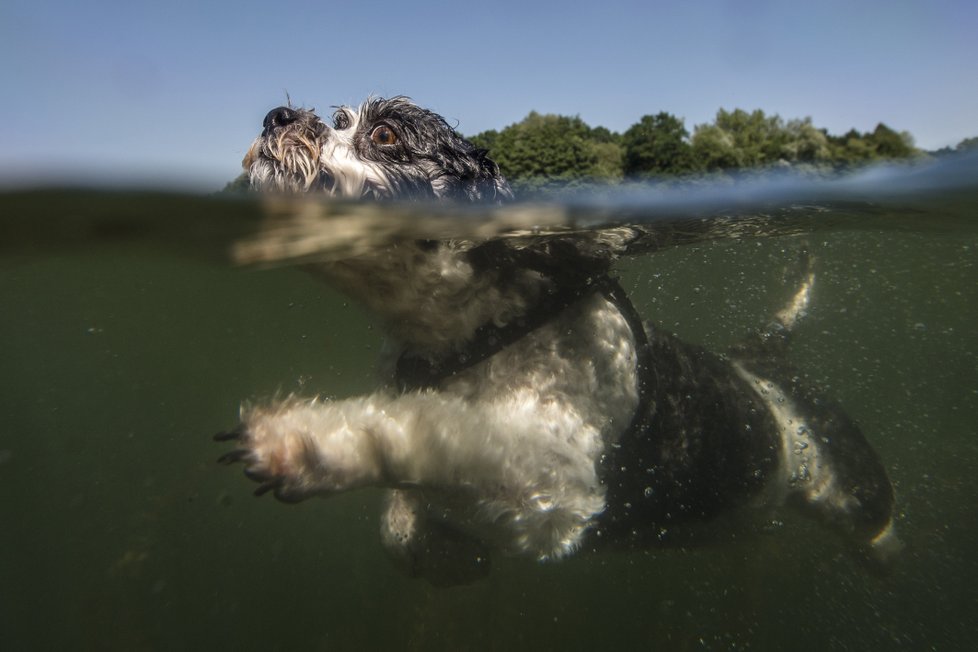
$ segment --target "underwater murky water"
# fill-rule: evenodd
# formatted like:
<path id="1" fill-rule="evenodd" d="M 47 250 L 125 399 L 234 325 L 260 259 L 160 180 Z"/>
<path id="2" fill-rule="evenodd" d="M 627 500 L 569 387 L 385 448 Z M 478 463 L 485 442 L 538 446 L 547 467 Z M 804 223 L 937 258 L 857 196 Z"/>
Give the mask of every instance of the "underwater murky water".
<path id="1" fill-rule="evenodd" d="M 703 188 L 457 216 L 409 206 L 278 207 L 271 219 L 258 201 L 159 194 L 44 191 L 0 194 L 0 649 L 235 650 L 727 649 L 970 649 L 978 626 L 978 521 L 973 512 L 978 493 L 978 175 L 973 158 L 921 174 L 904 171 L 833 185 L 806 182 Z M 377 535 L 380 491 L 367 490 L 293 506 L 251 497 L 252 484 L 214 461 L 223 452 L 210 435 L 234 424 L 241 399 L 291 392 L 345 396 L 370 391 L 381 336 L 359 308 L 288 263 L 412 237 L 544 236 L 551 231 L 619 220 L 644 224 L 650 251 L 621 260 L 622 281 L 644 316 L 718 351 L 764 321 L 784 300 L 783 278 L 803 247 L 815 253 L 818 282 L 814 304 L 791 349 L 795 362 L 845 405 L 882 456 L 896 486 L 904 557 L 889 575 L 875 576 L 853 561 L 832 534 L 788 512 L 761 537 L 718 547 L 622 554 L 583 554 L 554 565 L 499 557 L 487 581 L 442 591 L 400 576 L 384 556 Z"/>

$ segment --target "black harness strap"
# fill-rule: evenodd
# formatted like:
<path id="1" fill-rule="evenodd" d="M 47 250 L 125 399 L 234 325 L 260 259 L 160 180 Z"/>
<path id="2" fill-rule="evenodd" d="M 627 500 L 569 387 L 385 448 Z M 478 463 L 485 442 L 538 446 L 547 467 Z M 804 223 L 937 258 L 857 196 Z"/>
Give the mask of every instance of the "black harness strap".
<path id="1" fill-rule="evenodd" d="M 433 360 L 426 357 L 402 354 L 396 365 L 395 381 L 402 392 L 436 387 L 440 382 L 485 360 L 551 321 L 565 309 L 594 292 L 599 292 L 617 308 L 632 332 L 636 349 L 636 365 L 639 400 L 632 421 L 621 437 L 625 438 L 640 429 L 649 415 L 655 381 L 651 347 L 641 317 L 617 280 L 605 273 L 584 284 L 572 284 L 558 287 L 554 292 L 548 293 L 530 310 L 521 317 L 503 326 L 497 326 L 490 322 L 478 328 L 470 344 L 464 352 Z"/>
<path id="2" fill-rule="evenodd" d="M 632 302 L 616 279 L 607 277 L 607 284 L 602 290 L 605 298 L 617 308 L 632 332 L 636 351 L 636 376 L 638 400 L 631 422 L 619 438 L 620 443 L 644 429 L 654 409 L 653 397 L 657 387 L 657 377 L 655 372 L 652 347 L 643 320 Z"/>
<path id="3" fill-rule="evenodd" d="M 582 286 L 563 286 L 553 292 L 548 293 L 524 315 L 503 326 L 488 322 L 478 328 L 465 351 L 433 360 L 426 357 L 402 354 L 396 365 L 395 378 L 401 391 L 415 390 L 435 387 L 443 380 L 485 360 L 546 324 L 568 307 L 597 289 L 598 285 Z"/>

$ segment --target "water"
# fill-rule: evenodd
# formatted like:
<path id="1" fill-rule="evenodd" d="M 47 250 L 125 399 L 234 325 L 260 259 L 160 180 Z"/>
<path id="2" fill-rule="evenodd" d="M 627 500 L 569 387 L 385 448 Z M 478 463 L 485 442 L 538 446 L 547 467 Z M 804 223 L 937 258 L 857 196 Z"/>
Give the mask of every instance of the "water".
<path id="1" fill-rule="evenodd" d="M 834 185 L 794 180 L 667 191 L 450 216 L 413 207 L 264 205 L 252 199 L 205 198 L 175 194 L 48 190 L 0 195 L 0 645 L 1 649 L 237 650 L 727 649 L 971 649 L 976 623 L 978 524 L 973 512 L 978 490 L 978 276 L 978 176 L 973 158 L 923 170 L 893 170 Z M 815 252 L 818 280 L 815 302 L 791 352 L 796 362 L 848 408 L 881 454 L 896 485 L 905 555 L 891 575 L 873 576 L 854 563 L 831 534 L 786 512 L 766 535 L 720 547 L 624 554 L 583 554 L 557 565 L 499 558 L 488 581 L 443 591 L 398 575 L 384 556 L 377 535 L 380 492 L 368 490 L 292 506 L 250 496 L 251 483 L 214 461 L 223 450 L 209 436 L 235 423 L 240 400 L 293 391 L 342 397 L 371 390 L 371 364 L 383 342 L 367 314 L 290 264 L 311 258 L 338 256 L 405 237 L 513 235 L 530 239 L 616 220 L 642 223 L 637 248 L 646 252 L 621 261 L 622 279 L 642 313 L 689 339 L 720 349 L 763 320 L 784 300 L 783 276 L 803 247 Z M 331 219 L 348 226 L 323 234 L 320 224 Z"/>

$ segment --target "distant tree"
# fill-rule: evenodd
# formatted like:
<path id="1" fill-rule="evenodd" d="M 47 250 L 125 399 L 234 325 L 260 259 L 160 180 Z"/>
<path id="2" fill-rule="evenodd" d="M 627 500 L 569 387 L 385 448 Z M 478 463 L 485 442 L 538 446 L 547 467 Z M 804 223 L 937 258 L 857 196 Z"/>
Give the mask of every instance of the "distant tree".
<path id="1" fill-rule="evenodd" d="M 720 109 L 713 124 L 697 126 L 692 137 L 692 154 L 697 167 L 710 171 L 784 164 L 813 164 L 823 166 L 843 167 L 883 159 L 900 159 L 917 155 L 912 138 L 907 132 L 897 132 L 880 123 L 872 133 L 864 134 L 852 129 L 842 136 L 829 136 L 825 130 L 816 128 L 810 118 L 785 122 L 777 115 L 766 116 L 760 109 L 749 113 L 739 109 L 728 111 Z"/>
<path id="2" fill-rule="evenodd" d="M 622 136 L 602 126 L 590 128 L 589 139 L 597 143 L 606 144 L 616 144 L 621 145 L 622 141 Z"/>
<path id="3" fill-rule="evenodd" d="M 492 153 L 495 147 L 499 134 L 496 130 L 488 130 L 467 138 L 472 144 L 478 148 L 483 149 L 490 152 L 490 158 L 492 158 Z"/>
<path id="4" fill-rule="evenodd" d="M 532 111 L 524 120 L 505 129 L 500 134 L 496 143 L 497 161 L 506 175 L 525 186 L 536 187 L 555 182 L 567 183 L 587 177 L 597 161 L 597 156 L 588 142 L 589 128 L 579 118 L 554 115 L 543 115 Z"/>
<path id="5" fill-rule="evenodd" d="M 616 142 L 616 135 L 604 128 L 593 130 L 578 117 L 572 117 L 538 113 L 534 111 L 520 122 L 509 126 L 499 132 L 484 132 L 469 139 L 473 144 L 490 150 L 489 156 L 498 163 L 503 173 L 519 191 L 532 192 L 547 188 L 557 188 L 578 185 L 594 179 L 615 179 L 621 176 L 620 147 Z"/>
<path id="6" fill-rule="evenodd" d="M 842 167 L 862 164 L 878 160 L 901 159 L 915 156 L 920 153 L 914 146 L 912 136 L 906 132 L 897 132 L 880 122 L 872 132 L 862 133 L 854 129 L 841 136 L 828 136 L 832 162 Z"/>
<path id="7" fill-rule="evenodd" d="M 836 164 L 842 166 L 865 163 L 875 158 L 875 149 L 865 136 L 855 129 L 851 129 L 841 136 L 828 136 L 832 161 Z"/>
<path id="8" fill-rule="evenodd" d="M 916 153 L 911 135 L 906 132 L 897 132 L 880 122 L 867 138 L 873 148 L 876 158 L 889 159 L 895 159 L 908 158 Z"/>
<path id="9" fill-rule="evenodd" d="M 239 193 L 251 191 L 249 176 L 247 172 L 242 172 L 238 177 L 227 183 L 221 191 L 223 193 Z"/>
<path id="10" fill-rule="evenodd" d="M 738 168 L 746 166 L 746 161 L 743 151 L 738 147 L 732 134 L 714 124 L 705 124 L 696 126 L 691 141 L 691 152 L 694 167 L 707 171 L 712 171 Z"/>
<path id="11" fill-rule="evenodd" d="M 784 126 L 785 141 L 781 148 L 781 158 L 792 163 L 820 164 L 831 161 L 832 151 L 826 131 L 815 128 L 810 117 L 799 120 L 791 120 Z"/>
<path id="12" fill-rule="evenodd" d="M 661 112 L 655 115 L 645 115 L 622 135 L 623 157 L 623 172 L 625 176 L 639 178 L 661 175 L 670 175 L 687 173 L 693 169 L 692 149 L 689 140 L 689 133 L 685 128 L 683 120 L 665 112 Z"/>
<path id="13" fill-rule="evenodd" d="M 946 146 L 937 150 L 928 152 L 929 155 L 940 157 L 971 151 L 978 150 L 978 137 L 973 137 L 962 140 L 955 147 Z"/>
<path id="14" fill-rule="evenodd" d="M 955 150 L 959 152 L 970 151 L 978 149 L 978 137 L 973 137 L 962 140 L 956 147 Z"/>
<path id="15" fill-rule="evenodd" d="M 720 108 L 713 125 L 700 125 L 695 128 L 692 140 L 693 157 L 697 167 L 708 170 L 717 170 L 768 165 L 776 163 L 782 159 L 789 137 L 781 118 L 777 115 L 767 116 L 759 109 L 749 113 L 740 109 L 729 111 Z"/>
<path id="16" fill-rule="evenodd" d="M 775 163 L 781 160 L 784 146 L 788 139 L 783 120 L 777 115 L 767 116 L 760 108 L 750 113 L 738 109 L 732 112 L 718 111 L 716 125 L 732 135 L 736 144 L 744 153 L 744 166 L 755 166 Z"/>
<path id="17" fill-rule="evenodd" d="M 623 153 L 622 146 L 617 142 L 613 140 L 606 141 L 592 140 L 590 144 L 596 158 L 590 174 L 593 180 L 604 182 L 617 182 L 623 178 Z"/>

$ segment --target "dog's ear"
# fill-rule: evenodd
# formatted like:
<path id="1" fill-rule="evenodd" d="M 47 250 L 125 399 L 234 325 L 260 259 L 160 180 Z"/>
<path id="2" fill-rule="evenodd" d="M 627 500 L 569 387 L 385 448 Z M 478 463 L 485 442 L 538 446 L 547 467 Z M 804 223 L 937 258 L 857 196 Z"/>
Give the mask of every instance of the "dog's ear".
<path id="1" fill-rule="evenodd" d="M 479 199 L 485 201 L 508 201 L 514 199 L 514 194 L 510 186 L 501 173 L 498 165 L 488 157 L 488 149 L 475 149 L 472 154 L 477 161 L 480 172 L 479 186 L 480 194 Z"/>

